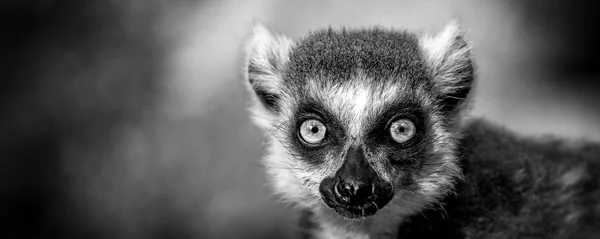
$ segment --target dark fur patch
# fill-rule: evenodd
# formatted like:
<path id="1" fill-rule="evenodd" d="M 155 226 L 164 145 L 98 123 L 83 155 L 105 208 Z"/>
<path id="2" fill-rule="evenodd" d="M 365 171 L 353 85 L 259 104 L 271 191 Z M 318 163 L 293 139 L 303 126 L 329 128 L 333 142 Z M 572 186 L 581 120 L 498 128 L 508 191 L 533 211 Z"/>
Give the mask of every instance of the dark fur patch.
<path id="1" fill-rule="evenodd" d="M 469 123 L 465 130 L 465 137 L 461 139 L 459 146 L 465 180 L 457 185 L 456 190 L 457 196 L 448 196 L 440 202 L 440 206 L 422 212 L 409 218 L 407 222 L 401 225 L 398 238 L 585 238 L 596 238 L 597 234 L 598 212 L 594 209 L 599 203 L 600 190 L 597 178 L 583 177 L 565 189 L 560 177 L 577 166 L 586 165 L 584 171 L 596 176 L 600 170 L 600 164 L 595 157 L 600 154 L 600 145 L 589 144 L 576 150 L 565 150 L 564 141 L 555 140 L 543 142 L 538 139 L 521 138 L 509 131 L 481 120 L 476 120 Z M 580 220 L 566 220 L 573 212 Z"/>
<path id="2" fill-rule="evenodd" d="M 253 86 L 253 88 L 257 96 L 260 101 L 269 111 L 274 112 L 278 112 L 279 108 L 278 103 L 280 99 L 280 97 L 276 94 L 271 93 L 259 87 L 255 86 Z"/>
<path id="3" fill-rule="evenodd" d="M 270 92 L 267 90 L 262 88 L 260 84 L 257 82 L 259 77 L 270 74 L 270 73 L 263 71 L 265 70 L 258 66 L 253 62 L 251 60 L 248 66 L 248 80 L 260 102 L 270 111 L 275 112 L 279 110 L 277 105 L 280 98 L 277 94 Z"/>
<path id="4" fill-rule="evenodd" d="M 406 148 L 413 145 L 410 144 L 417 143 L 421 140 L 427 130 L 425 123 L 425 115 L 422 110 L 422 108 L 417 103 L 404 101 L 394 102 L 384 108 L 383 112 L 374 119 L 370 124 L 366 126 L 368 134 L 366 139 L 369 145 L 391 145 L 397 149 Z M 406 118 L 410 120 L 415 124 L 417 132 L 411 141 L 403 144 L 399 144 L 392 139 L 389 132 L 390 123 L 394 119 L 401 119 Z"/>
<path id="5" fill-rule="evenodd" d="M 299 153 L 300 158 L 312 164 L 318 164 L 322 163 L 327 152 L 333 150 L 339 150 L 341 149 L 340 145 L 343 141 L 346 129 L 340 121 L 320 104 L 308 98 L 303 98 L 297 109 L 293 118 L 293 122 L 290 122 L 291 129 L 289 131 L 288 136 L 292 144 L 292 148 L 294 151 Z M 322 146 L 312 147 L 307 146 L 302 143 L 299 138 L 299 132 L 300 126 L 304 121 L 310 119 L 316 119 L 322 122 L 326 126 L 327 130 L 324 142 Z"/>
<path id="6" fill-rule="evenodd" d="M 307 78 L 320 78 L 334 83 L 346 81 L 354 76 L 360 71 L 375 81 L 388 80 L 425 81 L 428 77 L 425 65 L 419 50 L 418 40 L 415 34 L 404 31 L 393 31 L 377 28 L 353 30 L 342 29 L 341 31 L 335 31 L 330 28 L 326 30 L 317 31 L 298 41 L 290 57 L 289 70 L 286 82 L 294 84 L 300 84 Z"/>

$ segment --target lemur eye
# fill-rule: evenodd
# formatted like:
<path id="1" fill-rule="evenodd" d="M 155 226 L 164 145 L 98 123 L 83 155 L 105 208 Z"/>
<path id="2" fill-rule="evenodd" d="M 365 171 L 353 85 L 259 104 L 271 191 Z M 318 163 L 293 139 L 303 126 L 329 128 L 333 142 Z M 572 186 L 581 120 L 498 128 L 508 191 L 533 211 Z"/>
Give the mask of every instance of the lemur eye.
<path id="1" fill-rule="evenodd" d="M 326 129 L 325 125 L 321 122 L 317 120 L 313 119 L 311 119 L 303 122 L 300 127 L 300 136 L 302 140 L 308 144 L 318 144 L 323 141 L 325 137 Z"/>
<path id="2" fill-rule="evenodd" d="M 408 141 L 412 138 L 413 138 L 416 132 L 416 128 L 413 122 L 407 119 L 400 119 L 393 122 L 390 127 L 390 134 L 394 141 L 398 142 L 399 143 L 404 143 Z"/>

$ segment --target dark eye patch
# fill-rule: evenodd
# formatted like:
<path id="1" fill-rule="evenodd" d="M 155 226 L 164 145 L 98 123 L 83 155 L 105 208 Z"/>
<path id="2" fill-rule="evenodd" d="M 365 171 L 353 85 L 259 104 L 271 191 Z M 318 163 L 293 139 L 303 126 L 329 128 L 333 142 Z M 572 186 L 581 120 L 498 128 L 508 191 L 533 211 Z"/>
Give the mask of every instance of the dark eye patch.
<path id="1" fill-rule="evenodd" d="M 408 101 L 397 101 L 389 104 L 384 109 L 376 118 L 368 128 L 365 142 L 371 149 L 384 152 L 387 158 L 393 166 L 403 170 L 414 170 L 420 166 L 426 151 L 428 133 L 426 120 L 424 110 L 415 103 Z M 392 139 L 389 130 L 392 123 L 396 120 L 404 118 L 411 120 L 414 124 L 416 128 L 416 134 L 411 140 L 405 143 L 401 144 Z"/>
<path id="2" fill-rule="evenodd" d="M 295 111 L 292 122 L 290 124 L 291 127 L 288 134 L 291 144 L 291 149 L 298 154 L 298 158 L 314 164 L 322 163 L 327 152 L 334 150 L 341 150 L 342 147 L 336 147 L 343 141 L 345 129 L 333 114 L 332 114 L 321 104 L 312 100 L 304 100 L 299 103 L 299 107 Z M 316 119 L 323 123 L 327 129 L 327 132 L 323 143 L 317 146 L 309 146 L 303 143 L 298 136 L 301 125 L 305 120 Z"/>
<path id="3" fill-rule="evenodd" d="M 421 108 L 417 104 L 402 101 L 400 102 L 392 102 L 377 116 L 371 125 L 368 125 L 367 135 L 365 140 L 374 144 L 383 144 L 395 146 L 402 148 L 406 148 L 412 146 L 415 142 L 420 140 L 425 130 L 424 114 Z M 403 119 L 403 118 L 408 119 L 413 122 L 416 128 L 416 135 L 409 142 L 402 144 L 397 143 L 390 137 L 389 130 L 392 123 L 396 120 Z"/>

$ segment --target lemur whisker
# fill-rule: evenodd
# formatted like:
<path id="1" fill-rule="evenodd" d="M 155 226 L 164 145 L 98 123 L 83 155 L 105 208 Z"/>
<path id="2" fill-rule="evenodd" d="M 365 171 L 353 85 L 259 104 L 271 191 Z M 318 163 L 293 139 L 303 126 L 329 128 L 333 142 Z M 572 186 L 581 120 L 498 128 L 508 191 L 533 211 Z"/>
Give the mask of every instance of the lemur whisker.
<path id="1" fill-rule="evenodd" d="M 370 202 L 375 206 L 377 212 L 378 211 L 380 210 L 376 203 L 373 201 Z"/>

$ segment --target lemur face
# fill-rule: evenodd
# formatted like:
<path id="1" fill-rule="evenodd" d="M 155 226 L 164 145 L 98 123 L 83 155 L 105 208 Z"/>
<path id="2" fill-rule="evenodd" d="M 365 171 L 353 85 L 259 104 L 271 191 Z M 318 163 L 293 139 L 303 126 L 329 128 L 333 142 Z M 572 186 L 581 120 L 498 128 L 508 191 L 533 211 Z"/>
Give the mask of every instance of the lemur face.
<path id="1" fill-rule="evenodd" d="M 268 145 L 264 162 L 275 190 L 285 199 L 304 207 L 325 211 L 331 209 L 344 218 L 359 219 L 388 212 L 409 214 L 418 211 L 450 191 L 460 172 L 455 153 L 456 125 L 473 80 L 473 69 L 469 49 L 456 24 L 449 24 L 443 32 L 434 37 L 420 36 L 404 31 L 372 29 L 334 31 L 330 29 L 314 32 L 296 42 L 282 36 L 275 36 L 262 26 L 256 26 L 248 47 L 247 82 L 252 94 L 253 103 L 251 107 L 255 123 L 267 133 Z"/>

